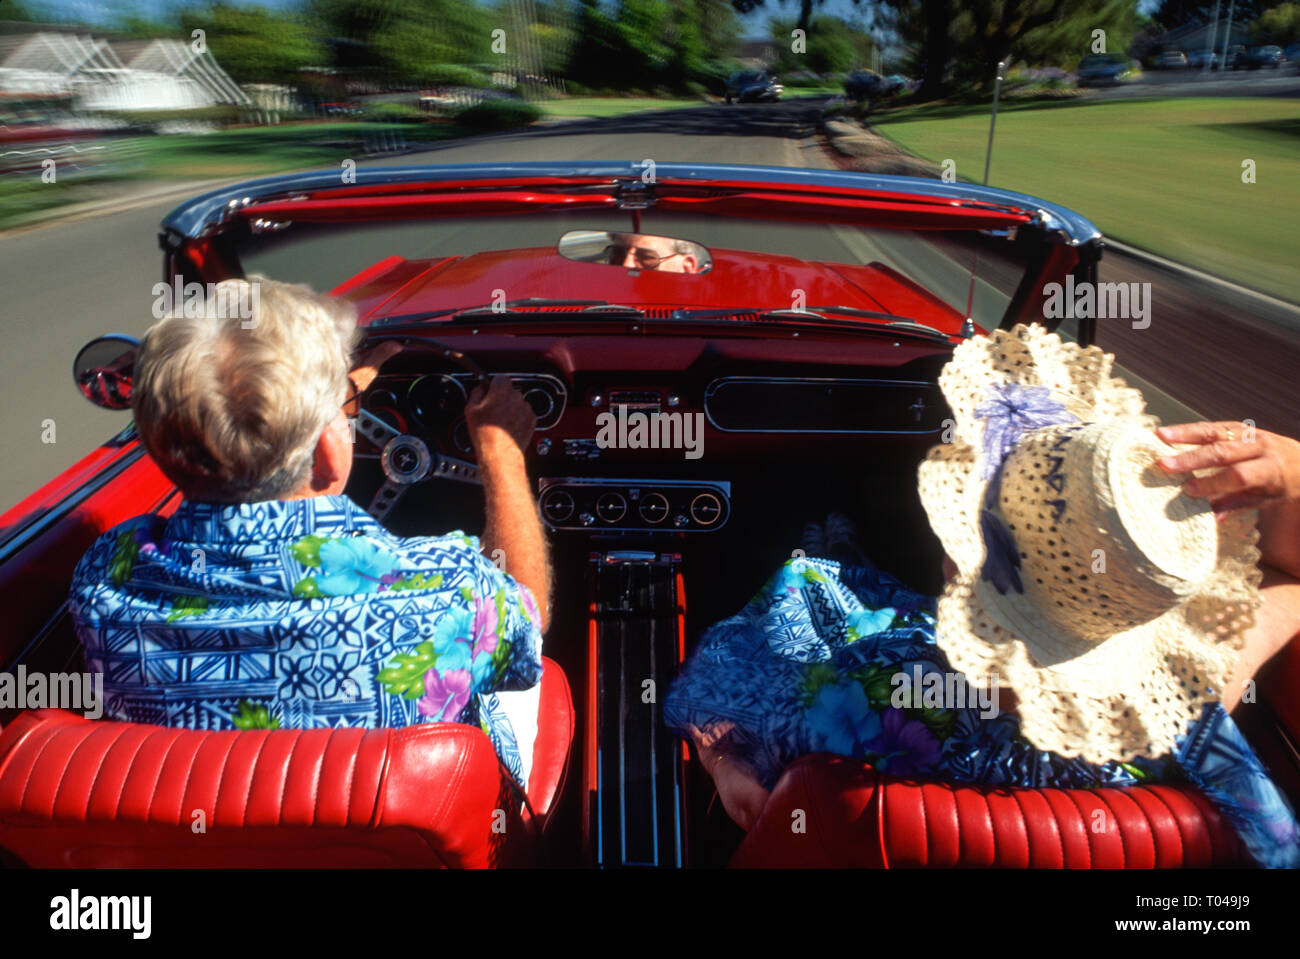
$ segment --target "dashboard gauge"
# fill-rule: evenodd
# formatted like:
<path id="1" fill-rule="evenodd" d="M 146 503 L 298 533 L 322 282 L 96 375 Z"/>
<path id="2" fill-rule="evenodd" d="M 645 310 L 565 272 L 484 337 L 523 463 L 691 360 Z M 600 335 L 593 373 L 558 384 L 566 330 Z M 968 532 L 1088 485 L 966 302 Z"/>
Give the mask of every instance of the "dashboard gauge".
<path id="1" fill-rule="evenodd" d="M 408 406 L 414 418 L 427 428 L 436 429 L 462 414 L 468 401 L 465 387 L 453 377 L 443 374 L 431 374 L 419 378 L 412 383 L 408 393 Z"/>
<path id="2" fill-rule="evenodd" d="M 469 436 L 469 424 L 465 422 L 465 418 L 461 417 L 451 429 L 451 445 L 455 447 L 457 452 L 464 456 L 472 456 L 474 452 L 474 445 Z"/>

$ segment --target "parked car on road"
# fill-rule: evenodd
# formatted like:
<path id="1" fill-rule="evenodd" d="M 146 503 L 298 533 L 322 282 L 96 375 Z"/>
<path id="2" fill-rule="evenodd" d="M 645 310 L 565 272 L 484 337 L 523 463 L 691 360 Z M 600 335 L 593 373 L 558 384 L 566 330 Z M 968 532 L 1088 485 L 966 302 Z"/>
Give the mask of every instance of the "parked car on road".
<path id="1" fill-rule="evenodd" d="M 906 88 L 906 80 L 898 76 L 887 77 L 870 70 L 865 69 L 852 72 L 845 81 L 845 95 L 850 100 L 871 100 L 894 94 Z"/>
<path id="2" fill-rule="evenodd" d="M 725 99 L 728 105 L 736 101 L 742 102 L 773 101 L 779 100 L 785 88 L 771 75 L 763 71 L 738 71 L 729 77 L 725 92 Z"/>
<path id="3" fill-rule="evenodd" d="M 1192 51 L 1186 54 L 1188 67 L 1192 69 L 1203 69 L 1207 67 L 1213 70 L 1219 69 L 1222 64 L 1222 54 L 1208 52 L 1202 49 Z"/>
<path id="4" fill-rule="evenodd" d="M 1238 61 L 1234 68 L 1256 69 L 1265 68 L 1278 68 L 1285 59 L 1282 49 L 1276 45 L 1263 45 L 1250 48 Z"/>
<path id="5" fill-rule="evenodd" d="M 1079 62 L 1076 73 L 1078 85 L 1089 86 L 1109 85 L 1130 80 L 1139 74 L 1140 70 L 1123 55 L 1115 53 L 1090 55 Z"/>
<path id="6" fill-rule="evenodd" d="M 1158 55 L 1156 62 L 1157 67 L 1163 69 L 1181 69 L 1188 67 L 1188 60 L 1186 55 L 1182 51 L 1176 50 L 1167 50 Z"/>

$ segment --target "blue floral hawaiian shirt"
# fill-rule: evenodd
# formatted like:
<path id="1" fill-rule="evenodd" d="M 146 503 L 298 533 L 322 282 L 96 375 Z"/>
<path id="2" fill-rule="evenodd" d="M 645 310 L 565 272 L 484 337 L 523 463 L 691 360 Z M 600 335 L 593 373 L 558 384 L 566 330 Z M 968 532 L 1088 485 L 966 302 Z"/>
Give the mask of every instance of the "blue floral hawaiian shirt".
<path id="1" fill-rule="evenodd" d="M 715 736 L 719 747 L 750 761 L 765 787 L 772 788 L 787 764 L 808 753 L 830 752 L 866 761 L 885 774 L 1000 786 L 1087 788 L 1180 780 L 1198 786 L 1230 820 L 1257 861 L 1267 867 L 1300 867 L 1300 830 L 1291 808 L 1232 719 L 1217 702 L 1207 705 L 1172 755 L 1098 764 L 1039 750 L 1021 736 L 1018 719 L 972 706 L 898 697 L 900 676 L 953 673 L 935 638 L 934 600 L 915 592 L 885 572 L 869 566 L 843 566 L 827 559 L 788 560 L 742 611 L 707 630 L 669 690 L 663 707 L 666 725 L 685 739 L 696 729 Z"/>
<path id="2" fill-rule="evenodd" d="M 524 778 L 515 733 L 496 692 L 534 687 L 542 678 L 540 619 L 532 594 L 481 554 L 477 539 L 458 533 L 437 537 L 400 538 L 390 534 L 346 496 L 232 505 L 183 501 L 170 519 L 147 514 L 113 528 L 94 543 L 75 570 L 70 606 L 90 671 L 104 673 L 105 713 L 120 720 L 199 729 L 397 727 L 436 720 L 469 723 L 481 727 L 516 780 Z"/>

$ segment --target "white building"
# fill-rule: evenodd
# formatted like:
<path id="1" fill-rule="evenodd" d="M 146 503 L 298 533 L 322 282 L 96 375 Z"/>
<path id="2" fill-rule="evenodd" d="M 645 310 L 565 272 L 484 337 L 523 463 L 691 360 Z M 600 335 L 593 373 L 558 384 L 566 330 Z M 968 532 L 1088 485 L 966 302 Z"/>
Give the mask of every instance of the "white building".
<path id="1" fill-rule="evenodd" d="M 89 111 L 130 111 L 179 110 L 223 104 L 249 105 L 249 98 L 221 68 L 206 47 L 197 53 L 189 42 L 177 39 L 116 42 L 50 31 L 0 38 L 0 96 L 71 96 L 75 109 Z"/>

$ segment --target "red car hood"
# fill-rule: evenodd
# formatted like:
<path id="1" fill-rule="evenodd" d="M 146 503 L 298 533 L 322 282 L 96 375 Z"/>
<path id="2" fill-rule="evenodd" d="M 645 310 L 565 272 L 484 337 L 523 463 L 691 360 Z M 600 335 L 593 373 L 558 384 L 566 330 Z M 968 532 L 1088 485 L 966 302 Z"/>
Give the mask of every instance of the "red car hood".
<path id="1" fill-rule="evenodd" d="M 928 324 L 946 333 L 957 333 L 962 315 L 885 265 L 821 264 L 788 256 L 713 249 L 713 270 L 699 275 L 646 271 L 635 272 L 605 265 L 571 261 L 549 248 L 528 248 L 430 260 L 406 260 L 396 256 L 383 260 L 337 287 L 333 292 L 356 302 L 363 326 L 377 319 L 536 298 L 604 301 L 641 307 L 785 309 L 834 305 L 892 314 Z"/>

